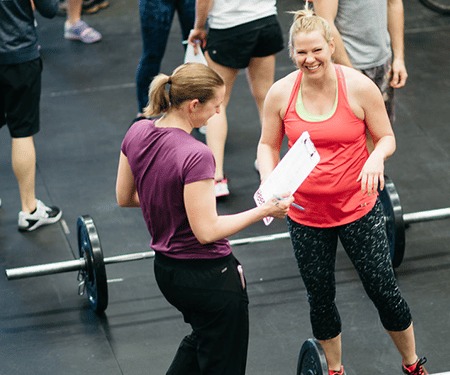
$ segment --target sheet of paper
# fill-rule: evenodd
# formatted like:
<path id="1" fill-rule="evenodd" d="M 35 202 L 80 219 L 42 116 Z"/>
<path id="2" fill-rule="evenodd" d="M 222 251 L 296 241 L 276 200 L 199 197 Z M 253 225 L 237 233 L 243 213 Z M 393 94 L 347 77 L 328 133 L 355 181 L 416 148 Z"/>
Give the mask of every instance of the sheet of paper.
<path id="1" fill-rule="evenodd" d="M 198 50 L 197 56 L 195 53 L 194 46 L 190 45 L 192 44 L 187 44 L 184 60 L 184 63 L 200 63 L 206 65 L 207 65 L 207 62 L 205 57 L 199 45 Z"/>
<path id="2" fill-rule="evenodd" d="M 269 176 L 254 194 L 254 199 L 257 205 L 261 205 L 274 196 L 278 196 L 284 193 L 289 192 L 294 193 L 299 187 L 319 162 L 320 157 L 314 145 L 311 140 L 308 132 L 304 132 L 297 140 L 294 144 L 288 151 Z M 269 225 L 273 221 L 273 217 L 266 217 L 264 220 L 265 225 Z"/>

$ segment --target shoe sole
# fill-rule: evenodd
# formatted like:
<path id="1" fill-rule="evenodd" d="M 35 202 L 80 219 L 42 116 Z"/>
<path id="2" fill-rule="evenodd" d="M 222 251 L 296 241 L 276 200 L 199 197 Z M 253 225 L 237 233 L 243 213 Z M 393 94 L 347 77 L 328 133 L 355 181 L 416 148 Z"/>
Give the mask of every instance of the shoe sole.
<path id="1" fill-rule="evenodd" d="M 62 215 L 62 211 L 60 211 L 58 215 L 53 218 L 49 219 L 45 222 L 38 224 L 40 222 L 38 222 L 34 225 L 28 228 L 29 227 L 25 228 L 19 226 L 19 229 L 18 227 L 19 232 L 30 232 L 35 230 L 43 226 L 54 224 L 58 222 L 61 219 Z"/>
<path id="2" fill-rule="evenodd" d="M 91 41 L 84 41 L 81 37 L 75 36 L 64 35 L 64 38 L 67 40 L 79 41 L 85 44 L 89 44 L 96 43 L 101 41 L 101 38 L 97 40 Z"/>

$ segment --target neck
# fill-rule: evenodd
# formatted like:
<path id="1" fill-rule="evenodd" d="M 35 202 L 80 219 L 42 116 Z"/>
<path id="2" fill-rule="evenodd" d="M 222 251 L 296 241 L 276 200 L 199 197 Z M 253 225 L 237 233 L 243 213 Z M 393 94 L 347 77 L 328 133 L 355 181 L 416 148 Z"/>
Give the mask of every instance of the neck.
<path id="1" fill-rule="evenodd" d="M 190 134 L 194 128 L 189 118 L 189 115 L 183 111 L 177 110 L 171 110 L 165 114 L 159 119 L 155 122 L 155 126 L 159 127 L 172 128 L 177 128 L 185 131 Z"/>
<path id="2" fill-rule="evenodd" d="M 303 88 L 308 87 L 314 87 L 317 89 L 326 89 L 330 87 L 330 86 L 334 87 L 336 82 L 337 77 L 336 74 L 335 69 L 333 64 L 330 64 L 328 68 L 324 73 L 324 74 L 319 77 L 311 77 L 306 74 L 303 74 L 302 80 L 301 84 Z"/>

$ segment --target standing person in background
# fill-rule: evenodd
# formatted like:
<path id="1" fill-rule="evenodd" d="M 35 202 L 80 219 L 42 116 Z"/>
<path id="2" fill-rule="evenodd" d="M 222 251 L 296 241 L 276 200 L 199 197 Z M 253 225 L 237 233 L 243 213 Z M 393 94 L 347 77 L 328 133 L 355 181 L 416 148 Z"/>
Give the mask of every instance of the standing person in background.
<path id="1" fill-rule="evenodd" d="M 427 375 L 423 366 L 425 358 L 419 359 L 416 352 L 413 322 L 409 307 L 399 291 L 391 261 L 382 206 L 378 198 L 377 188 L 384 189 L 384 162 L 395 152 L 395 137 L 379 89 L 370 79 L 354 69 L 332 63 L 331 58 L 336 46 L 330 28 L 325 20 L 307 9 L 296 13 L 290 31 L 290 54 L 299 69 L 274 83 L 266 98 L 262 134 L 258 148 L 258 160 L 261 178 L 265 179 L 278 163 L 283 137 L 287 135 L 289 147 L 307 130 L 321 158 L 319 163 L 300 187 L 294 194 L 295 202 L 305 207 L 305 211 L 291 209 L 288 214 L 288 227 L 298 267 L 307 291 L 313 334 L 320 342 L 325 352 L 330 375 L 343 375 L 344 371 L 341 361 L 341 320 L 336 304 L 335 266 L 338 238 L 356 270 L 369 297 L 376 307 L 381 321 L 402 357 L 404 374 Z M 374 141 L 374 150 L 369 154 L 366 145 L 366 129 Z"/>
<path id="2" fill-rule="evenodd" d="M 139 9 L 143 48 L 142 55 L 137 69 L 136 78 L 136 89 L 138 104 L 138 116 L 142 116 L 144 109 L 148 103 L 148 91 L 150 84 L 153 79 L 160 71 L 161 64 L 166 48 L 167 43 L 175 12 L 177 12 L 181 27 L 183 41 L 188 39 L 189 33 L 193 27 L 195 18 L 195 0 L 139 0 Z"/>
<path id="3" fill-rule="evenodd" d="M 314 0 L 314 9 L 317 15 L 322 17 L 330 24 L 336 47 L 333 56 L 334 63 L 352 67 L 359 70 L 373 80 L 381 90 L 391 124 L 395 122 L 394 89 L 403 87 L 407 79 L 407 73 L 404 58 L 404 10 L 402 0 Z"/>
<path id="4" fill-rule="evenodd" d="M 185 321 L 192 326 L 192 333 L 184 338 L 168 371 L 168 375 L 195 375 L 208 374 L 241 375 L 245 373 L 249 333 L 248 310 L 248 299 L 242 267 L 232 253 L 229 242 L 225 238 L 268 216 L 284 218 L 294 198 L 288 196 L 283 200 L 272 199 L 263 205 L 234 215 L 218 215 L 214 190 L 214 158 L 210 149 L 191 135 L 192 130 L 204 126 L 210 117 L 220 112 L 225 93 L 224 81 L 214 70 L 203 64 L 189 63 L 178 68 L 169 76 L 161 74 L 154 78 L 150 90 L 150 105 L 143 110 L 146 117 L 164 115 L 156 120 L 143 119 L 134 123 L 127 133 L 122 144 L 116 185 L 117 199 L 121 207 L 140 207 L 152 239 L 150 247 L 156 252 L 154 266 L 157 283 L 166 299 L 182 313 Z"/>
<path id="5" fill-rule="evenodd" d="M 229 194 L 228 181 L 224 172 L 224 153 L 228 127 L 227 122 L 226 111 L 235 79 L 240 69 L 246 69 L 247 79 L 258 110 L 261 123 L 265 97 L 274 80 L 275 64 L 275 54 L 283 49 L 283 41 L 281 29 L 277 19 L 276 0 L 230 0 L 224 1 L 196 0 L 196 14 L 194 30 L 189 34 L 189 42 L 197 47 L 195 42 L 200 40 L 205 50 L 205 56 L 209 66 L 216 70 L 225 79 L 226 93 L 221 113 L 211 118 L 207 126 L 206 141 L 213 153 L 216 161 L 215 182 L 216 197 L 224 196 Z M 208 21 L 209 31 L 205 30 Z"/>
<path id="6" fill-rule="evenodd" d="M 100 33 L 87 25 L 86 22 L 81 19 L 82 6 L 83 0 L 67 0 L 67 17 L 66 21 L 64 25 L 64 38 L 71 40 L 78 40 L 82 42 L 87 44 L 94 43 L 99 41 L 103 38 Z M 102 1 L 100 4 L 104 4 Z"/>
<path id="7" fill-rule="evenodd" d="M 7 124 L 12 140 L 12 165 L 19 187 L 22 209 L 19 213 L 18 226 L 20 231 L 32 231 L 43 225 L 56 223 L 62 216 L 61 210 L 56 207 L 48 207 L 35 197 L 36 154 L 33 137 L 39 130 L 40 124 L 39 114 L 40 104 L 42 63 L 39 52 L 33 6 L 31 1 L 9 0 L 0 2 L 0 128 Z M 52 18 L 56 15 L 58 7 L 58 0 L 34 0 L 35 9 L 44 17 Z"/>

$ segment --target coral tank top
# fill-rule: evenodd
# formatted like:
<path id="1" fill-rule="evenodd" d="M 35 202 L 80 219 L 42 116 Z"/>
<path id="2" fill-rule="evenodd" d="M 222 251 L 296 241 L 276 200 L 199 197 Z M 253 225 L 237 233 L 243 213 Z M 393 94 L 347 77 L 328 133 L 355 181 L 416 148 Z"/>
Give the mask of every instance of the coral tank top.
<path id="1" fill-rule="evenodd" d="M 300 187 L 294 194 L 295 202 L 307 210 L 302 211 L 292 207 L 288 214 L 291 219 L 300 224 L 315 227 L 334 227 L 352 222 L 362 217 L 372 209 L 376 200 L 376 195 L 369 196 L 361 192 L 361 183 L 357 179 L 369 155 L 366 145 L 366 123 L 354 114 L 348 102 L 344 76 L 340 65 L 334 65 L 337 77 L 337 95 L 334 110 L 325 119 L 318 116 L 307 114 L 305 110 L 298 110 L 302 107 L 300 87 L 303 72 L 299 71 L 293 90 L 290 97 L 287 111 L 283 120 L 284 129 L 289 141 L 288 144 L 290 148 L 304 131 L 308 131 L 313 142 L 321 158 L 319 163 Z"/>

